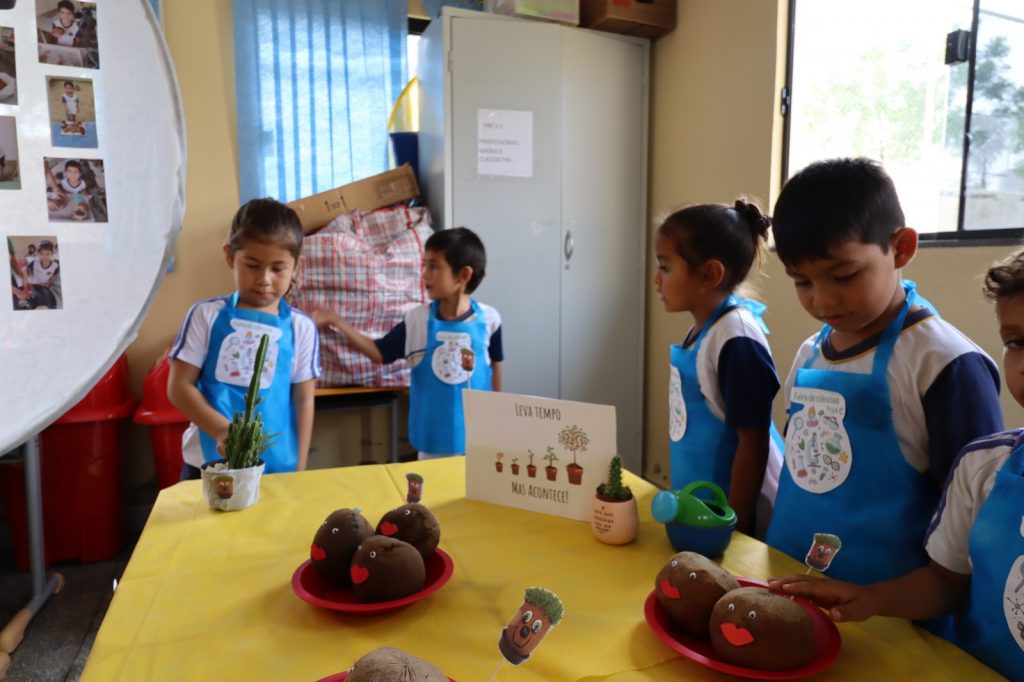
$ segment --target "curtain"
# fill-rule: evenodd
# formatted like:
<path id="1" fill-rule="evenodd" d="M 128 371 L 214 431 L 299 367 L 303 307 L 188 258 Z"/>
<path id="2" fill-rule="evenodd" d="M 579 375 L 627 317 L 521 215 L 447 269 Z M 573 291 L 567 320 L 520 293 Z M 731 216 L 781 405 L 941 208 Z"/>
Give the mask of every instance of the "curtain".
<path id="1" fill-rule="evenodd" d="M 286 202 L 351 182 L 386 170 L 388 158 L 387 116 L 406 82 L 407 0 L 232 0 L 235 45 L 240 193 L 242 201 L 266 195 Z"/>

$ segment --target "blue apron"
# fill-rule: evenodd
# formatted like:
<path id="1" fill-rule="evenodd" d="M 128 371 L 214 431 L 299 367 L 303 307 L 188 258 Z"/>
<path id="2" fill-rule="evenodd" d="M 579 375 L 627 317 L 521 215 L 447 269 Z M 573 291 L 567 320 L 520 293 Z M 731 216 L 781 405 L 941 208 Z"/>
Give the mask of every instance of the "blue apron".
<path id="1" fill-rule="evenodd" d="M 762 304 L 730 295 L 716 307 L 690 347 L 672 345 L 670 349 L 669 422 L 671 477 L 671 488 L 678 491 L 693 481 L 709 481 L 718 485 L 727 495 L 730 487 L 733 461 L 738 443 L 738 433 L 711 412 L 700 389 L 697 370 L 697 357 L 704 338 L 720 317 L 734 308 L 743 307 L 750 311 L 761 326 L 767 331 L 761 319 L 765 308 Z"/>
<path id="2" fill-rule="evenodd" d="M 805 558 L 817 532 L 838 535 L 843 545 L 827 569 L 829 576 L 862 585 L 898 577 L 928 563 L 923 540 L 940 492 L 934 482 L 905 462 L 893 423 L 887 368 L 908 312 L 915 302 L 934 311 L 930 304 L 917 296 L 913 282 L 903 282 L 907 297 L 900 311 L 883 332 L 875 352 L 871 375 L 811 368 L 822 343 L 831 330 L 828 324 L 822 329 L 803 368 L 798 369 L 790 397 L 785 455 L 774 513 L 766 535 L 766 543 L 800 560 Z"/>
<path id="3" fill-rule="evenodd" d="M 479 305 L 471 299 L 473 315 L 466 321 L 447 321 L 438 318 L 438 301 L 432 301 L 428 321 L 426 346 L 422 359 L 411 371 L 409 431 L 410 442 L 419 452 L 431 454 L 461 454 L 465 452 L 465 430 L 462 400 L 462 389 L 492 390 L 486 319 Z"/>
<path id="4" fill-rule="evenodd" d="M 956 620 L 954 642 L 988 665 L 1011 679 L 1020 679 L 1024 674 L 1024 446 L 1019 439 L 1017 446 L 997 473 L 994 486 L 979 511 L 970 533 L 969 548 L 972 565 L 971 585 L 967 605 Z"/>
<path id="5" fill-rule="evenodd" d="M 197 384 L 199 389 L 211 406 L 230 420 L 236 411 L 244 411 L 245 399 L 260 338 L 265 333 L 271 337 L 260 387 L 261 402 L 256 409 L 261 412 L 265 431 L 274 436 L 271 445 L 262 455 L 268 473 L 295 471 L 298 459 L 297 429 L 291 394 L 291 366 L 294 355 L 294 337 L 289 306 L 281 299 L 278 315 L 237 307 L 238 292 L 228 298 L 211 326 L 208 350 Z M 200 429 L 200 442 L 205 460 L 211 462 L 222 458 L 216 448 L 216 440 Z"/>

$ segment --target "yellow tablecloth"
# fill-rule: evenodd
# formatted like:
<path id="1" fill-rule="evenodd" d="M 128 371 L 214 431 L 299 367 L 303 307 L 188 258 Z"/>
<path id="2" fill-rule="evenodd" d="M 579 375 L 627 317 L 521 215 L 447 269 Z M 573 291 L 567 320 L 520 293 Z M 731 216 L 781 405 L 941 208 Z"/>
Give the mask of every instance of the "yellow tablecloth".
<path id="1" fill-rule="evenodd" d="M 197 482 L 183 482 L 161 492 L 100 629 L 84 672 L 84 680 L 313 680 L 347 669 L 356 658 L 378 646 L 395 645 L 431 661 L 460 682 L 485 681 L 502 660 L 496 645 L 499 633 L 521 603 L 525 587 L 537 585 L 554 590 L 565 603 L 566 615 L 523 666 L 503 666 L 495 680 L 713 680 L 725 677 L 679 657 L 651 634 L 641 610 L 659 569 L 673 552 L 662 527 L 650 518 L 649 505 L 656 488 L 632 475 L 628 481 L 640 500 L 641 528 L 637 543 L 620 547 L 606 546 L 593 539 L 588 524 L 464 499 L 464 461 L 458 459 L 325 470 L 264 476 L 260 503 L 239 513 L 210 512 Z M 438 517 L 442 528 L 441 548 L 450 554 L 456 567 L 449 583 L 432 596 L 391 614 L 360 617 L 342 615 L 312 606 L 293 595 L 289 579 L 307 557 L 313 535 L 328 513 L 339 507 L 360 507 L 372 525 L 390 509 L 404 503 L 408 470 L 424 475 L 424 500 Z M 888 679 L 977 680 L 1000 678 L 967 654 L 901 620 L 876 618 L 865 623 L 839 625 L 843 640 L 840 658 L 819 677 L 838 680 Z M 805 571 L 803 565 L 737 533 L 721 563 L 736 575 L 757 578 Z"/>

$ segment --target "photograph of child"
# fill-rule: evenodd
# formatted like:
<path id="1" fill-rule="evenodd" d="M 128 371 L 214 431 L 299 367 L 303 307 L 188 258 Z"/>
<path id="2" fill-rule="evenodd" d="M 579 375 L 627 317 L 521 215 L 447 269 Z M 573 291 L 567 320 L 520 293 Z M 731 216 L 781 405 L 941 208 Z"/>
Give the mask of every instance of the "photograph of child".
<path id="1" fill-rule="evenodd" d="M 14 116 L 0 116 L 0 190 L 7 189 L 21 189 L 20 172 L 20 166 L 17 141 L 16 120 Z"/>
<path id="2" fill-rule="evenodd" d="M 15 48 L 14 28 L 0 26 L 0 104 L 18 105 L 16 81 Z"/>
<path id="3" fill-rule="evenodd" d="M 99 68 L 97 20 L 96 4 L 92 2 L 79 2 L 75 0 L 36 0 L 37 16 L 37 36 L 40 62 L 44 63 L 91 68 Z"/>
<path id="4" fill-rule="evenodd" d="M 56 236 L 7 236 L 12 297 L 12 303 L 14 311 L 45 309 L 62 309 L 62 293 L 58 251 Z"/>
<path id="5" fill-rule="evenodd" d="M 107 205 L 105 191 L 105 179 L 103 161 L 98 159 L 44 158 L 44 167 L 47 190 L 46 196 L 48 213 L 50 221 L 107 222 Z"/>
<path id="6" fill-rule="evenodd" d="M 98 146 L 96 130 L 94 90 L 92 80 L 52 77 L 47 79 L 47 89 L 51 124 L 52 144 L 61 147 L 94 148 Z"/>

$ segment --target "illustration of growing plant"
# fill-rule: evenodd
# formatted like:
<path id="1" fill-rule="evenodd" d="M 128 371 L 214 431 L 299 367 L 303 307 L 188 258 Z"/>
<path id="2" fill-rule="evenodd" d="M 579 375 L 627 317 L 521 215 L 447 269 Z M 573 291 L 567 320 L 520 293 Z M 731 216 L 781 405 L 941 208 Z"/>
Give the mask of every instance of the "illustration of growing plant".
<path id="1" fill-rule="evenodd" d="M 570 483 L 579 485 L 582 481 L 583 468 L 577 462 L 577 455 L 581 452 L 586 452 L 589 444 L 589 438 L 585 431 L 577 425 L 573 424 L 562 428 L 558 435 L 558 442 L 564 449 L 572 454 L 574 461 L 566 466 Z"/>
<path id="2" fill-rule="evenodd" d="M 560 460 L 554 451 L 553 447 L 547 446 L 545 455 L 542 458 L 549 463 L 545 468 L 547 479 L 551 481 L 555 481 L 557 476 L 557 469 L 553 463 Z"/>

